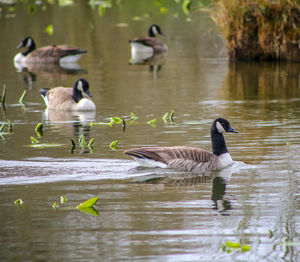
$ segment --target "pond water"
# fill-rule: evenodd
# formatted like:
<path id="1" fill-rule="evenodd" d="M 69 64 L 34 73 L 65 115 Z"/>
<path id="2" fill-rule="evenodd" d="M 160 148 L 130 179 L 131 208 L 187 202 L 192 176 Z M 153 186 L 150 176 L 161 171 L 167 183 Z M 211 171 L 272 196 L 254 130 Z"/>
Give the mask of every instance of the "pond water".
<path id="1" fill-rule="evenodd" d="M 12 131 L 6 126 L 0 137 L 0 261 L 255 261 L 299 261 L 300 239 L 300 73 L 300 65 L 283 63 L 228 63 L 222 37 L 207 13 L 197 12 L 186 16 L 177 1 L 163 1 L 166 11 L 151 1 L 114 1 L 102 16 L 85 1 L 75 1 L 74 5 L 39 4 L 34 14 L 29 14 L 29 3 L 18 3 L 12 11 L 9 4 L 1 4 L 0 23 L 3 38 L 0 42 L 0 91 L 5 84 L 7 94 L 5 109 L 0 105 L 0 125 L 7 119 L 13 123 Z M 225 117 L 239 133 L 225 135 L 228 148 L 235 162 L 231 168 L 218 172 L 201 174 L 176 172 L 171 170 L 137 168 L 137 164 L 122 152 L 128 148 L 144 146 L 190 145 L 211 150 L 210 125 L 216 117 Z M 12 65 L 17 45 L 28 34 L 34 38 L 38 47 L 50 44 L 66 44 L 88 49 L 76 68 L 68 69 L 59 67 L 29 68 L 20 72 Z M 67 114 L 47 112 L 39 93 L 39 89 L 57 86 L 71 86 L 80 77 L 87 79 L 97 108 L 96 113 Z M 163 58 L 143 64 L 130 64 L 129 38 L 147 35 L 148 27 L 153 23 L 159 24 L 165 35 L 163 39 L 169 47 L 168 54 Z M 96 196 L 100 198 L 91 213 L 76 211 L 77 204 Z M 232 249 L 230 253 L 221 249 L 228 240 L 252 247 L 248 252 Z M 87 146 L 82 149 L 77 142 L 82 133 L 87 142 L 94 138 L 94 148 L 90 151 Z M 109 122 L 111 117 L 125 118 L 125 131 L 121 123 L 110 126 L 99 124 Z M 39 144 L 55 143 L 55 147 L 32 148 L 31 135 L 39 140 Z M 65 195 L 69 201 L 56 210 L 52 208 L 54 202 L 60 203 L 60 195 Z M 162 115 L 174 110 L 174 121 L 163 122 Z M 43 136 L 38 136 L 34 128 L 40 122 L 44 124 Z M 54 34 L 50 37 L 44 30 L 49 24 L 53 24 Z M 119 139 L 118 150 L 110 149 L 109 144 Z M 25 89 L 27 93 L 22 105 L 17 102 Z M 13 205 L 16 199 L 23 199 L 23 207 Z M 78 146 L 71 152 L 72 137 Z M 146 123 L 157 118 L 156 127 Z M 134 121 L 130 116 L 131 111 L 137 116 Z"/>

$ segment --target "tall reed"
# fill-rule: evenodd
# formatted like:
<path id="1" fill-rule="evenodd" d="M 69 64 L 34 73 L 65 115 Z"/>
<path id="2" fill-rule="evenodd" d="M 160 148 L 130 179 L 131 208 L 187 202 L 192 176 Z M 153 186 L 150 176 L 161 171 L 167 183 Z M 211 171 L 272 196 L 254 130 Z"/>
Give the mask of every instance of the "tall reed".
<path id="1" fill-rule="evenodd" d="M 217 0 L 213 2 L 214 7 L 212 10 L 211 15 L 216 24 L 219 26 L 224 36 L 228 42 L 228 54 L 231 60 L 279 60 L 296 61 L 300 62 L 300 6 L 296 0 L 254 0 L 250 1 L 244 0 Z"/>

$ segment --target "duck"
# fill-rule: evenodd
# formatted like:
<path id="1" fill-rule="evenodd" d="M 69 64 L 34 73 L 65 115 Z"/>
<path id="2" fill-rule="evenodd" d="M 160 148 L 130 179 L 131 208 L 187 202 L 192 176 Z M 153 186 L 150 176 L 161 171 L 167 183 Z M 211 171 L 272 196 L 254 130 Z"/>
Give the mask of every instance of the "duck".
<path id="1" fill-rule="evenodd" d="M 46 105 L 48 110 L 69 111 L 95 111 L 96 109 L 95 103 L 91 99 L 92 96 L 89 90 L 89 84 L 87 80 L 80 78 L 74 84 L 73 88 L 60 87 L 56 87 L 51 89 L 40 89 L 40 93 Z"/>
<path id="2" fill-rule="evenodd" d="M 162 52 L 166 52 L 168 49 L 167 45 L 160 39 L 155 37 L 158 35 L 164 35 L 162 31 L 158 25 L 154 24 L 153 24 L 149 27 L 148 32 L 148 37 L 135 38 L 135 39 L 129 41 L 131 49 L 131 53 L 133 57 L 136 53 L 145 53 L 149 55 L 147 56 L 152 56 L 153 54 Z"/>
<path id="3" fill-rule="evenodd" d="M 28 36 L 27 35 L 17 47 L 17 49 L 24 47 L 28 48 L 26 51 L 17 53 L 14 58 L 14 63 L 63 63 L 76 63 L 87 50 L 71 47 L 64 45 L 51 45 L 43 47 L 37 49 L 34 41 L 32 37 Z"/>
<path id="4" fill-rule="evenodd" d="M 200 148 L 188 146 L 155 147 L 147 147 L 135 148 L 124 151 L 124 153 L 130 156 L 139 163 L 140 166 L 149 167 L 157 167 L 174 169 L 175 171 L 197 172 L 216 171 L 221 170 L 233 164 L 233 161 L 228 151 L 223 134 L 226 132 L 239 133 L 232 128 L 228 120 L 221 118 L 217 118 L 212 122 L 211 130 L 212 152 L 210 152 Z"/>

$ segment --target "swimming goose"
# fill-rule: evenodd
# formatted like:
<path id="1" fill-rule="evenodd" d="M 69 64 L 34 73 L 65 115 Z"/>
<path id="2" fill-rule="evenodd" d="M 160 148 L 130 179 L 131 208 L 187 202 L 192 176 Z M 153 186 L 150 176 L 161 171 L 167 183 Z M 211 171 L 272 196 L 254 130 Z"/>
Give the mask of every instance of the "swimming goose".
<path id="1" fill-rule="evenodd" d="M 130 42 L 132 57 L 136 53 L 146 53 L 150 56 L 151 56 L 155 53 L 164 52 L 166 52 L 168 49 L 167 45 L 160 39 L 155 37 L 159 34 L 164 35 L 161 30 L 159 26 L 155 24 L 154 24 L 152 25 L 151 25 L 148 31 L 148 36 L 150 37 L 136 38 L 135 39 L 128 41 Z"/>
<path id="2" fill-rule="evenodd" d="M 228 152 L 224 138 L 223 133 L 228 132 L 239 133 L 234 130 L 226 119 L 221 118 L 217 118 L 213 123 L 211 127 L 211 134 L 212 148 L 213 152 L 211 153 L 205 150 L 199 148 L 186 146 L 160 147 L 151 147 L 137 148 L 126 150 L 124 153 L 129 155 L 135 159 L 141 166 L 154 167 L 171 168 L 180 171 L 195 171 L 202 172 L 207 171 L 220 170 L 232 164 L 233 160 Z"/>
<path id="3" fill-rule="evenodd" d="M 90 98 L 91 94 L 89 91 L 89 85 L 86 80 L 81 78 L 75 82 L 73 88 L 57 87 L 50 89 L 41 89 L 40 92 L 43 98 L 48 109 L 64 111 L 93 111 L 97 109 L 94 103 Z"/>
<path id="4" fill-rule="evenodd" d="M 47 46 L 37 49 L 36 48 L 34 40 L 28 36 L 22 40 L 22 42 L 18 45 L 17 49 L 24 47 L 29 47 L 25 52 L 21 52 L 17 54 L 14 58 L 14 63 L 49 63 L 74 63 L 81 58 L 82 55 L 88 51 L 86 50 L 70 47 L 63 45 L 55 45 Z"/>

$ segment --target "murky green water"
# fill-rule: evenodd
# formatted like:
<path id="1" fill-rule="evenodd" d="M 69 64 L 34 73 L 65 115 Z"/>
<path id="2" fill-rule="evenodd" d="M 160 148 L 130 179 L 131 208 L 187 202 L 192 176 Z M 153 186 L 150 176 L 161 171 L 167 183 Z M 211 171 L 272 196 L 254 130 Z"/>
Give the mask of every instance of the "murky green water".
<path id="1" fill-rule="evenodd" d="M 141 1 L 118 1 L 102 17 L 84 1 L 77 1 L 73 6 L 46 5 L 46 11 L 41 5 L 33 15 L 28 14 L 28 4 L 17 4 L 14 17 L 9 13 L 7 5 L 1 4 L 0 24 L 2 35 L 0 43 L 0 91 L 5 83 L 7 92 L 6 111 L 0 106 L 0 125 L 6 118 L 13 122 L 13 132 L 8 131 L 0 137 L 0 261 L 253 261 L 299 261 L 300 209 L 299 203 L 300 157 L 300 99 L 300 64 L 270 63 L 228 63 L 222 39 L 207 13 L 194 15 L 190 22 L 173 1 L 164 2 L 168 13 L 162 14 L 154 3 Z M 192 145 L 210 149 L 210 126 L 213 120 L 220 116 L 228 119 L 239 134 L 226 134 L 226 140 L 230 153 L 236 162 L 233 167 L 220 173 L 190 174 L 158 169 L 136 169 L 136 164 L 122 153 L 127 148 L 149 145 Z M 79 61 L 80 69 L 70 70 L 59 68 L 33 68 L 31 72 L 18 73 L 12 62 L 18 44 L 25 35 L 31 35 L 39 46 L 55 43 L 63 43 L 87 49 L 88 53 Z M 60 85 L 71 86 L 81 76 L 89 81 L 97 110 L 96 114 L 54 114 L 46 111 L 38 89 Z M 161 25 L 169 51 L 166 57 L 153 64 L 130 64 L 129 38 L 145 35 L 149 25 L 155 23 Z M 78 211 L 74 207 L 85 200 L 98 195 L 100 199 L 96 206 L 98 216 Z M 71 137 L 76 141 L 83 133 L 88 140 L 95 138 L 94 152 L 79 147 L 71 154 Z M 252 246 L 249 252 L 234 251 L 227 253 L 221 249 L 226 240 Z M 57 143 L 60 147 L 36 149 L 28 146 L 32 135 L 44 143 Z M 127 124 L 124 132 L 122 125 L 106 126 L 89 124 L 109 121 L 112 116 L 125 118 Z M 61 195 L 66 195 L 69 201 L 56 211 L 52 209 L 53 202 L 59 202 Z M 163 123 L 160 117 L 171 110 L 175 111 L 174 122 Z M 34 129 L 38 122 L 44 122 L 44 135 L 39 138 Z M 43 31 L 52 22 L 55 33 L 50 37 Z M 119 151 L 110 150 L 109 143 L 119 139 Z M 23 105 L 18 105 L 18 100 L 25 88 L 27 92 Z M 25 202 L 23 207 L 14 207 L 14 201 L 20 198 Z M 153 127 L 146 122 L 157 118 L 157 126 Z M 138 117 L 135 121 L 130 120 L 131 111 Z M 145 17 L 141 20 L 133 20 L 134 16 Z"/>

